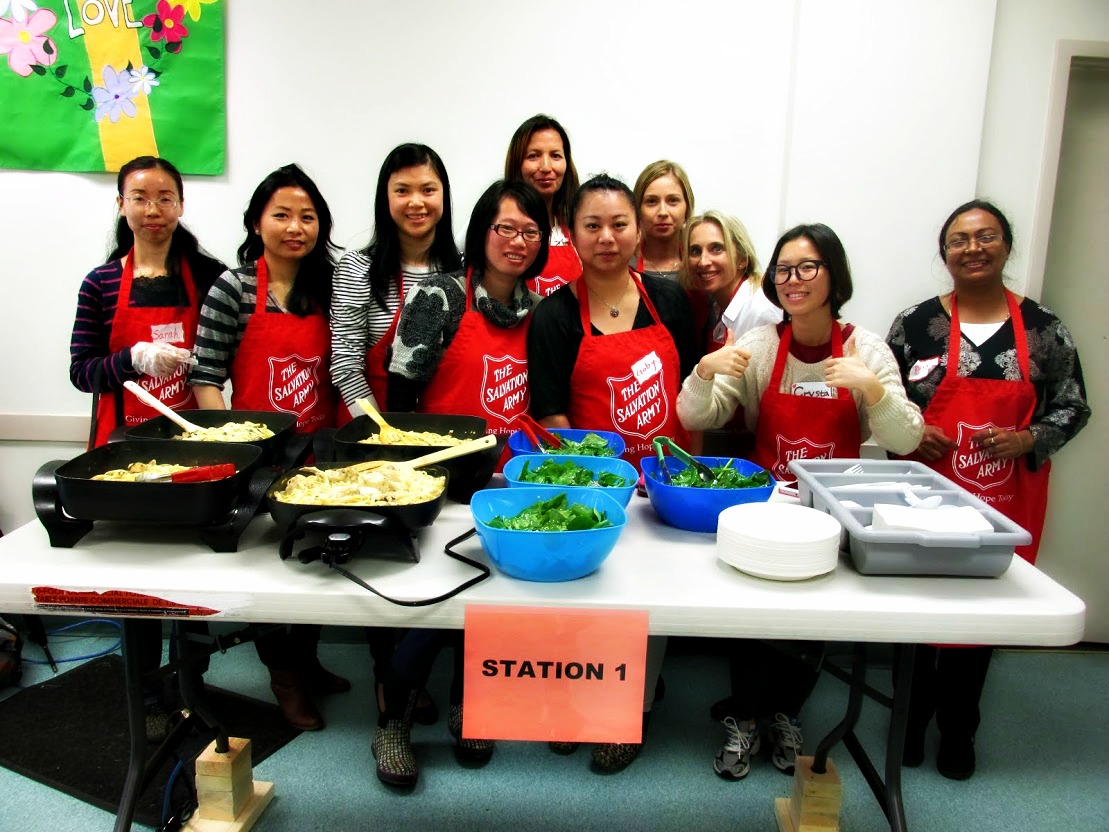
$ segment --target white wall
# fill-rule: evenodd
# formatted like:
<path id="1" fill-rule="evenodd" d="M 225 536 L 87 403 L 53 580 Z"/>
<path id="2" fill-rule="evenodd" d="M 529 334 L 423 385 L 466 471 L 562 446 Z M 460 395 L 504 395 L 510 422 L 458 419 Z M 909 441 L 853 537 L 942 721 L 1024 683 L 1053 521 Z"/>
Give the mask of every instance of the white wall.
<path id="1" fill-rule="evenodd" d="M 317 179 L 337 218 L 336 239 L 342 246 L 363 245 L 369 237 L 373 185 L 383 156 L 399 141 L 427 142 L 443 155 L 455 189 L 455 235 L 461 237 L 474 199 L 501 172 L 508 139 L 519 121 L 539 111 L 551 112 L 567 126 L 582 177 L 604 169 L 632 181 L 645 163 L 664 156 L 680 161 L 691 175 L 699 209 L 717 208 L 737 214 L 748 226 L 764 260 L 783 227 L 803 221 L 824 221 L 841 233 L 856 271 L 856 298 L 846 307 L 847 318 L 882 334 L 898 309 L 941 288 L 931 239 L 945 212 L 975 191 L 994 11 L 994 0 L 939 0 L 914 4 L 869 0 L 775 3 L 746 0 L 620 3 L 567 0 L 557 6 L 496 0 L 475 4 L 430 0 L 418 9 L 378 0 L 356 3 L 319 0 L 306 17 L 303 2 L 271 0 L 265 4 L 227 3 L 228 169 L 223 177 L 187 179 L 184 218 L 211 251 L 229 260 L 241 238 L 241 212 L 253 188 L 270 169 L 297 160 Z M 102 261 L 113 220 L 114 176 L 0 171 L 4 237 L 0 265 L 9 301 L 0 311 L 0 440 L 25 437 L 59 422 L 70 426 L 48 435 L 80 439 L 89 398 L 68 386 L 68 341 L 80 278 Z M 0 445 L 0 525 L 30 518 L 29 488 L 8 462 L 12 447 Z"/>
<path id="2" fill-rule="evenodd" d="M 982 144 L 982 158 L 978 174 L 978 195 L 992 200 L 1004 211 L 1015 229 L 1014 249 L 1006 270 L 1015 291 L 1038 297 L 1043 273 L 1029 273 L 1033 260 L 1042 265 L 1054 188 L 1054 172 L 1045 170 L 1044 149 L 1050 138 L 1048 118 L 1056 43 L 1060 40 L 1109 41 L 1109 3 L 1104 0 L 998 0 Z M 1041 228 L 1040 250 L 1034 259 L 1029 249 L 1035 228 Z M 1049 188 L 1040 193 L 1046 172 Z"/>

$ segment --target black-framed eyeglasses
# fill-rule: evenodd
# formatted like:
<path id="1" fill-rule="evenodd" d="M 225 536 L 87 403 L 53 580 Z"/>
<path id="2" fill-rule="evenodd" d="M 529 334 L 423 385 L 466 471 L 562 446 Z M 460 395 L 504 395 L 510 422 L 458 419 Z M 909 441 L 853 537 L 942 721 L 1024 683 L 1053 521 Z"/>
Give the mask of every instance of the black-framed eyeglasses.
<path id="1" fill-rule="evenodd" d="M 956 237 L 950 240 L 945 244 L 944 249 L 947 252 L 960 252 L 968 249 L 972 240 L 978 243 L 979 247 L 986 248 L 998 243 L 1001 239 L 1001 235 L 994 233 L 983 233 L 972 238 L 968 237 Z"/>
<path id="2" fill-rule="evenodd" d="M 171 210 L 176 208 L 180 201 L 171 197 L 165 196 L 154 199 L 150 199 L 144 196 L 137 195 L 133 195 L 125 198 L 127 202 L 135 208 L 145 210 L 150 204 L 154 204 L 159 210 Z"/>
<path id="3" fill-rule="evenodd" d="M 773 282 L 777 285 L 782 285 L 788 283 L 791 277 L 795 273 L 800 281 L 811 281 L 816 277 L 821 266 L 827 265 L 824 261 L 812 260 L 803 260 L 795 266 L 777 265 L 771 270 Z"/>
<path id="4" fill-rule="evenodd" d="M 490 227 L 496 234 L 507 239 L 513 239 L 520 235 L 526 242 L 533 243 L 539 242 L 542 238 L 542 232 L 536 228 L 532 228 L 521 230 L 509 225 L 501 224 L 492 224 Z"/>

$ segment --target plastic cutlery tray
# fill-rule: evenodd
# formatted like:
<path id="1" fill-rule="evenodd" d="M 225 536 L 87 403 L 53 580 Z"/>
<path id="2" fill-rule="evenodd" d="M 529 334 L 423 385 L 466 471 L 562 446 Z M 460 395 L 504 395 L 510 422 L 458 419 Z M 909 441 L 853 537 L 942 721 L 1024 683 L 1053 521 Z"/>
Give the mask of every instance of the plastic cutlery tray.
<path id="1" fill-rule="evenodd" d="M 932 575 L 978 577 L 995 577 L 1004 573 L 1010 564 L 1016 546 L 1031 543 L 1031 534 L 983 501 L 921 463 L 913 461 L 860 459 L 823 459 L 790 462 L 790 469 L 797 477 L 798 496 L 802 504 L 827 512 L 840 521 L 843 528 L 841 548 L 848 551 L 857 570 L 863 574 L 892 575 Z M 942 506 L 970 506 L 978 510 L 993 527 L 993 531 L 973 534 L 912 531 L 866 528 L 871 524 L 874 505 L 880 503 L 906 504 L 901 482 L 918 497 L 942 496 L 941 507 L 922 511 L 943 511 Z M 853 465 L 862 465 L 861 473 L 846 473 Z M 859 507 L 843 506 L 842 501 L 850 501 Z M 897 483 L 875 488 L 874 483 Z"/>

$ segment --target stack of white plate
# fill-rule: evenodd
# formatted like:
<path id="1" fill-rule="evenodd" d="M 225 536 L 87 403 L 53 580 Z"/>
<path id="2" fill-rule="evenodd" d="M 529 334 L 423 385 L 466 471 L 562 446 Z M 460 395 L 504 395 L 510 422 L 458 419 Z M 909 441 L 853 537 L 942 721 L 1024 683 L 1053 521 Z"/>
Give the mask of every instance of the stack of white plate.
<path id="1" fill-rule="evenodd" d="M 751 503 L 730 507 L 720 513 L 717 536 L 717 555 L 720 560 L 744 572 L 758 577 L 780 580 L 801 580 L 824 574 L 833 570 L 837 564 L 841 529 L 840 522 L 825 512 L 797 505 L 782 503 Z"/>

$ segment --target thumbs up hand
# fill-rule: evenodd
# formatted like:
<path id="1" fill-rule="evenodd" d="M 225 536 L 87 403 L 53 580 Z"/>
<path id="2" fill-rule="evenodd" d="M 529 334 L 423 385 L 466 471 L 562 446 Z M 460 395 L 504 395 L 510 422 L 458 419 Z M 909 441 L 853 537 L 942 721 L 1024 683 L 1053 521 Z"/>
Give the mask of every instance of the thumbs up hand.
<path id="1" fill-rule="evenodd" d="M 723 347 L 703 357 L 696 367 L 695 371 L 699 377 L 705 380 L 712 380 L 716 374 L 728 375 L 737 378 L 742 378 L 747 369 L 751 355 L 748 351 L 735 346 L 735 340 L 733 332 L 728 328 Z"/>
<path id="2" fill-rule="evenodd" d="M 830 386 L 844 388 L 862 393 L 867 405 L 872 406 L 882 399 L 885 392 L 876 374 L 870 370 L 858 355 L 854 335 L 844 345 L 844 356 L 840 358 L 831 358 L 826 361 L 825 382 Z"/>

